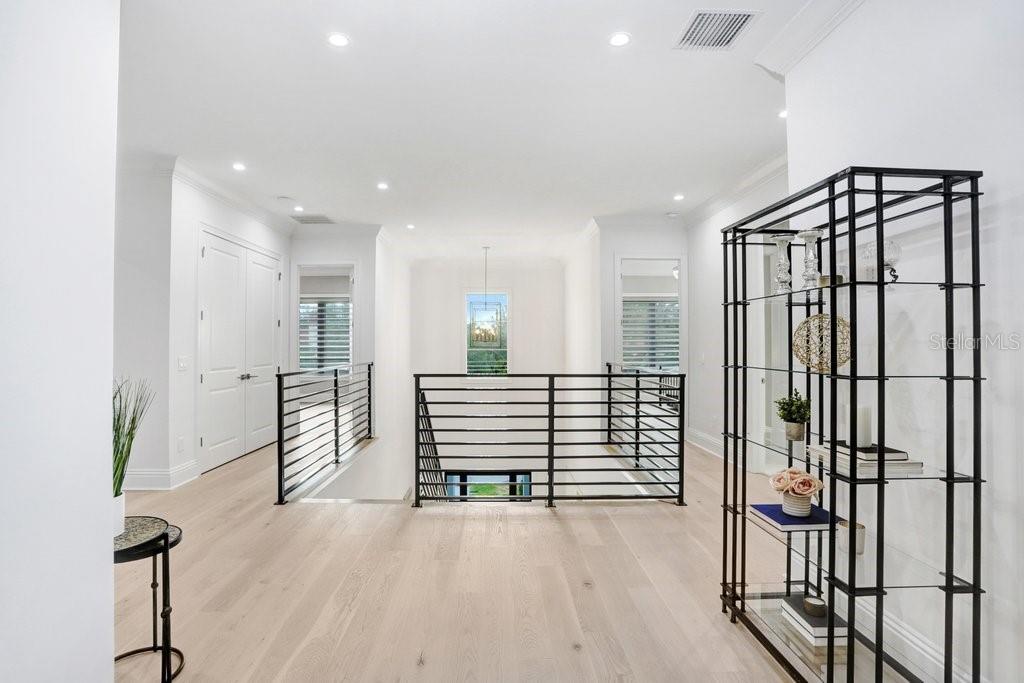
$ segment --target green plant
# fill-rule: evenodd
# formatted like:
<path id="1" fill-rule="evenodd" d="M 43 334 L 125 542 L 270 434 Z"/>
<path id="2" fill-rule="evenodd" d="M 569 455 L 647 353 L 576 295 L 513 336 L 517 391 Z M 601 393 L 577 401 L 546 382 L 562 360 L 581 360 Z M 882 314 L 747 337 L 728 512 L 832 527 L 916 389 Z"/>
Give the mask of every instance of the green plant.
<path id="1" fill-rule="evenodd" d="M 804 399 L 800 394 L 798 390 L 794 390 L 793 395 L 781 398 L 775 401 L 778 407 L 778 415 L 784 422 L 797 423 L 803 424 L 809 421 L 811 414 L 811 405 L 809 399 Z"/>
<path id="2" fill-rule="evenodd" d="M 115 497 L 121 495 L 123 483 L 134 440 L 142 421 L 153 399 L 153 393 L 144 379 L 136 381 L 120 379 L 114 382 L 112 399 L 113 415 L 113 493 Z"/>

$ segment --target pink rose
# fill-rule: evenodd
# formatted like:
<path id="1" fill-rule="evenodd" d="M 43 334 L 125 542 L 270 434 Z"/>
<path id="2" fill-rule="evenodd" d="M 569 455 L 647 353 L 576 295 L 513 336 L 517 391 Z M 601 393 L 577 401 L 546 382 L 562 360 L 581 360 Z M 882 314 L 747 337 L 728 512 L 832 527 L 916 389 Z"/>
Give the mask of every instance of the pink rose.
<path id="1" fill-rule="evenodd" d="M 789 489 L 789 493 L 799 496 L 811 496 L 819 490 L 819 484 L 817 480 L 809 476 L 805 476 L 793 481 Z"/>
<path id="2" fill-rule="evenodd" d="M 785 470 L 777 473 L 771 477 L 770 482 L 774 490 L 778 492 L 783 492 L 789 489 L 791 483 L 791 479 L 789 470 Z"/>

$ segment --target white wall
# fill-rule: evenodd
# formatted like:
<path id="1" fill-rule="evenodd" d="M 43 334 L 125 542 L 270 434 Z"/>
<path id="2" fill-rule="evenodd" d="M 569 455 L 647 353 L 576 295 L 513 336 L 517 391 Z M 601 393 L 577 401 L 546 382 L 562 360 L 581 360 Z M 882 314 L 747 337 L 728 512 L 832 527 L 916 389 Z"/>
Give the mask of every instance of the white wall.
<path id="1" fill-rule="evenodd" d="M 601 355 L 601 311 L 600 232 L 595 222 L 591 221 L 589 225 L 570 247 L 564 257 L 564 295 L 566 302 L 564 319 L 565 337 L 565 371 L 575 373 L 604 372 Z"/>
<path id="2" fill-rule="evenodd" d="M 564 265 L 557 259 L 521 259 L 507 263 L 493 254 L 489 263 L 488 290 L 507 292 L 509 296 L 509 373 L 539 373 L 562 372 L 565 361 L 564 323 Z M 412 317 L 413 343 L 412 366 L 415 373 L 465 373 L 466 293 L 483 291 L 483 262 L 481 253 L 480 259 L 433 259 L 417 261 L 412 266 Z"/>
<path id="3" fill-rule="evenodd" d="M 4 324 L 0 345 L 5 364 L 0 410 L 3 433 L 4 495 L 0 497 L 0 607 L 0 680 L 110 680 L 113 676 L 113 577 L 111 561 L 112 484 L 110 406 L 112 371 L 114 204 L 119 3 L 114 0 L 41 2 L 19 1 L 0 3 L 0 200 L 5 208 L 0 249 L 0 302 Z"/>
<path id="4" fill-rule="evenodd" d="M 723 422 L 723 314 L 722 310 L 723 286 L 722 228 L 787 195 L 786 167 L 783 159 L 776 159 L 745 177 L 732 188 L 707 204 L 688 220 L 689 306 L 688 330 L 689 344 L 689 371 L 687 380 L 689 396 L 701 398 L 687 403 L 687 439 L 717 454 L 721 454 Z M 748 339 L 751 354 L 760 353 L 762 344 L 757 334 L 751 334 Z M 761 314 L 760 308 L 755 304 L 748 313 L 750 329 L 756 329 L 754 318 Z M 751 258 L 749 283 L 753 286 L 760 273 Z M 760 469 L 762 465 L 754 454 L 747 462 L 751 469 Z M 751 417 L 763 414 L 762 406 L 750 404 Z M 757 433 L 759 424 L 749 423 L 750 433 Z"/>
<path id="5" fill-rule="evenodd" d="M 1019 35 L 1024 23 L 1024 3 L 1009 0 L 969 3 L 927 0 L 868 0 L 786 76 L 790 187 L 796 189 L 849 165 L 902 166 L 983 170 L 982 222 L 983 334 L 1011 334 L 1024 332 L 1024 310 L 1020 305 L 1020 265 L 1024 250 L 1024 169 L 1019 160 L 1024 141 L 1020 118 L 1024 105 L 1024 54 Z M 1021 350 L 988 349 L 983 350 L 983 442 L 985 475 L 983 542 L 983 673 L 988 680 L 1017 680 L 1024 669 L 1024 537 L 1020 529 L 1024 468 L 1017 454 L 1024 439 L 1024 387 Z M 914 555 L 941 564 L 942 485 L 889 486 L 887 539 Z M 914 655 L 932 672 L 941 653 L 942 597 L 936 592 L 892 592 L 886 608 L 923 636 L 927 644 Z M 941 392 L 937 383 L 909 390 L 890 418 L 914 426 L 917 434 L 939 433 L 942 428 L 941 405 L 925 398 Z M 970 539 L 967 487 L 959 493 L 957 562 L 966 563 Z M 969 597 L 957 597 L 957 660 L 967 666 Z M 915 243 L 906 261 L 905 278 L 912 278 L 914 264 L 941 258 L 936 247 Z M 902 445 L 940 467 L 943 454 L 933 452 L 925 440 Z M 894 350 L 898 362 L 914 362 L 910 356 L 926 352 L 919 341 Z M 958 463 L 969 464 L 970 449 L 963 448 Z M 956 328 L 969 331 L 968 321 L 960 318 Z"/>
<path id="6" fill-rule="evenodd" d="M 289 272 L 290 241 L 286 228 L 222 187 L 195 173 L 180 158 L 171 164 L 164 159 L 122 149 L 118 177 L 117 251 L 115 313 L 115 374 L 148 380 L 157 395 L 135 445 L 126 478 L 125 489 L 165 489 L 179 485 L 199 475 L 198 449 L 199 437 L 197 406 L 198 378 L 198 265 L 200 237 L 204 230 L 280 259 L 282 272 Z M 290 328 L 281 327 L 281 366 L 286 364 Z M 282 280 L 282 317 L 286 314 L 290 281 Z"/>
<path id="7" fill-rule="evenodd" d="M 400 499 L 410 490 L 413 478 L 413 387 L 411 365 L 411 334 L 410 267 L 409 258 L 393 235 L 381 229 L 377 236 L 373 278 L 375 283 L 374 354 L 373 408 L 374 412 L 375 440 L 358 453 L 349 466 L 333 481 L 316 494 L 316 498 L 349 499 Z"/>

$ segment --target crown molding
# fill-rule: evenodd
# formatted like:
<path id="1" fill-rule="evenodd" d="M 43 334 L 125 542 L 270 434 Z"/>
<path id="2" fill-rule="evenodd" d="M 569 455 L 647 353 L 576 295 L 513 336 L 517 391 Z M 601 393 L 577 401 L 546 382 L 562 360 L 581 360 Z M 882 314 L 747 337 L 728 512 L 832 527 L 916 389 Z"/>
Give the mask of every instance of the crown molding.
<path id="1" fill-rule="evenodd" d="M 687 228 L 704 222 L 722 210 L 744 198 L 765 185 L 781 177 L 786 177 L 788 170 L 787 154 L 782 154 L 755 168 L 741 177 L 739 181 L 720 192 L 710 197 L 682 217 Z"/>
<path id="2" fill-rule="evenodd" d="M 864 0 L 808 0 L 796 14 L 755 57 L 754 62 L 769 71 L 783 77 L 862 4 Z"/>
<path id="3" fill-rule="evenodd" d="M 278 217 L 236 194 L 216 184 L 200 174 L 179 157 L 171 170 L 159 169 L 158 174 L 167 174 L 171 179 L 176 180 L 233 209 L 242 213 L 276 231 L 286 236 L 291 236 L 294 229 Z"/>

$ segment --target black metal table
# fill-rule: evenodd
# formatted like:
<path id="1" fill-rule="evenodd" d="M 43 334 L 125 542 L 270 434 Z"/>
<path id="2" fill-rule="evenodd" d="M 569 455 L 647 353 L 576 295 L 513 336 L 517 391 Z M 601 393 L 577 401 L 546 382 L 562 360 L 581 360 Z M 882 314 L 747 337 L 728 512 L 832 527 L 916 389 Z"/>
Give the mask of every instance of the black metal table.
<path id="1" fill-rule="evenodd" d="M 176 677 L 184 667 L 185 660 L 182 651 L 171 646 L 170 601 L 170 577 L 169 564 L 170 550 L 181 542 L 182 530 L 160 518 L 147 516 L 127 516 L 125 520 L 125 531 L 114 538 L 114 563 L 119 564 L 148 558 L 152 558 L 152 644 L 116 655 L 115 662 L 138 654 L 161 652 L 161 683 L 167 683 Z M 161 565 L 162 588 L 161 605 L 158 618 L 157 591 L 161 584 L 157 579 L 158 557 Z M 178 657 L 178 666 L 172 670 L 172 654 Z M 158 640 L 158 625 L 162 621 L 162 633 Z"/>

